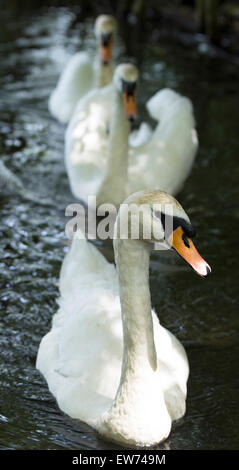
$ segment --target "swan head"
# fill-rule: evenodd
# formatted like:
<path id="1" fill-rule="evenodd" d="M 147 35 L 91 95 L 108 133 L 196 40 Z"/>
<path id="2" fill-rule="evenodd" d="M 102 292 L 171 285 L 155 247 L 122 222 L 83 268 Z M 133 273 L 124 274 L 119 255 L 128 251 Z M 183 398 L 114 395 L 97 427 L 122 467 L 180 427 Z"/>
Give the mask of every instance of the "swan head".
<path id="1" fill-rule="evenodd" d="M 200 256 L 192 240 L 196 234 L 194 227 L 193 227 L 187 214 L 177 200 L 169 194 L 159 190 L 148 191 L 144 190 L 133 194 L 127 198 L 121 206 L 119 212 L 119 220 L 124 215 L 123 219 L 127 224 L 127 228 L 130 238 L 137 238 L 136 233 L 137 231 L 138 238 L 146 242 L 159 242 L 169 249 L 174 249 L 201 277 L 206 277 L 210 274 L 211 269 L 207 262 Z M 133 234 L 133 229 L 138 225 L 138 229 Z M 124 211 L 127 211 L 127 219 L 125 216 Z"/>
<path id="2" fill-rule="evenodd" d="M 107 65 L 111 62 L 112 58 L 112 51 L 114 38 L 117 31 L 117 24 L 116 20 L 113 16 L 109 15 L 101 15 L 96 18 L 94 32 L 95 30 L 95 35 L 99 43 L 99 48 L 100 60 L 103 65 Z"/>
<path id="3" fill-rule="evenodd" d="M 117 66 L 113 78 L 113 83 L 117 91 L 122 94 L 124 106 L 125 114 L 127 118 L 131 121 L 135 120 L 137 116 L 136 96 L 136 92 L 139 74 L 137 67 L 132 64 L 124 63 Z"/>

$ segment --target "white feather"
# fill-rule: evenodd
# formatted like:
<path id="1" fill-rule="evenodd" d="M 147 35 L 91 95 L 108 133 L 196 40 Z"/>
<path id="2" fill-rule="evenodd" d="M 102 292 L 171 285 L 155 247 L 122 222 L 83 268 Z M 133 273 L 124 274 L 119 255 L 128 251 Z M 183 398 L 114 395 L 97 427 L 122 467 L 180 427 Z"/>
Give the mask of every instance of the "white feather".
<path id="1" fill-rule="evenodd" d="M 103 65 L 99 57 L 99 52 L 97 52 L 94 58 L 86 51 L 82 51 L 75 54 L 69 59 L 59 77 L 58 82 L 55 88 L 52 92 L 49 99 L 48 105 L 50 113 L 58 120 L 63 123 L 67 123 L 72 115 L 75 108 L 79 100 L 84 96 L 92 89 L 96 87 L 102 87 L 110 83 L 112 79 L 112 62 Z M 116 20 L 111 15 L 99 15 L 95 22 L 94 31 L 98 48 L 101 36 L 101 34 L 112 33 L 112 41 L 114 41 L 117 28 Z"/>
<path id="2" fill-rule="evenodd" d="M 147 103 L 147 107 L 152 117 L 157 118 L 158 122 L 153 132 L 145 122 L 136 134 L 130 136 L 125 125 L 125 116 L 118 113 L 118 104 L 114 102 L 115 85 L 113 84 L 102 89 L 91 92 L 80 102 L 69 124 L 66 134 L 65 161 L 72 192 L 76 198 L 83 200 L 87 203 L 88 196 L 97 195 L 99 191 L 104 192 L 104 202 L 114 203 L 118 206 L 127 195 L 138 190 L 149 188 L 154 189 L 159 188 L 174 195 L 180 191 L 192 168 L 198 147 L 198 141 L 192 104 L 190 100 L 169 89 L 164 89 L 156 93 Z M 107 184 L 104 179 L 108 170 L 109 158 L 114 160 L 117 174 L 108 173 Z M 117 113 L 119 115 L 114 136 L 109 131 L 112 120 Z M 127 165 L 128 182 L 125 179 L 124 166 Z M 122 156 L 122 149 L 124 145 L 127 149 L 126 155 Z M 110 138 L 111 142 L 112 155 L 109 155 Z M 126 146 L 129 138 L 129 147 Z"/>
<path id="3" fill-rule="evenodd" d="M 85 239 L 80 231 L 74 238 L 71 247 L 63 262 L 60 277 L 60 295 L 58 312 L 54 315 L 51 329 L 41 341 L 37 358 L 37 367 L 44 376 L 62 411 L 74 418 L 84 421 L 95 428 L 108 439 L 128 445 L 152 445 L 167 437 L 171 428 L 171 421 L 180 418 L 185 412 L 186 386 L 189 371 L 187 358 L 183 347 L 175 337 L 161 325 L 154 311 L 152 311 L 153 327 L 153 341 L 155 345 L 157 358 L 157 370 L 152 369 L 147 358 L 147 339 L 149 333 L 145 323 L 150 307 L 147 303 L 147 250 L 139 248 L 141 255 L 131 241 L 124 241 L 124 245 L 115 246 L 116 259 L 120 274 L 119 279 L 114 265 L 108 263 L 96 247 Z M 124 347 L 131 351 L 128 364 L 127 354 L 123 356 L 123 336 L 121 310 L 120 288 L 127 310 L 131 304 L 134 311 L 132 314 L 125 312 L 122 321 L 128 314 L 127 329 L 135 330 L 134 338 L 135 346 L 131 345 L 126 334 Z M 141 287 L 139 293 L 138 283 Z"/>
<path id="4" fill-rule="evenodd" d="M 79 99 L 85 95 L 94 85 L 94 73 L 95 75 L 94 65 L 89 55 L 85 52 L 80 52 L 71 57 L 63 70 L 62 74 L 61 74 L 56 87 L 51 94 L 48 103 L 50 113 L 63 124 L 68 122 Z"/>

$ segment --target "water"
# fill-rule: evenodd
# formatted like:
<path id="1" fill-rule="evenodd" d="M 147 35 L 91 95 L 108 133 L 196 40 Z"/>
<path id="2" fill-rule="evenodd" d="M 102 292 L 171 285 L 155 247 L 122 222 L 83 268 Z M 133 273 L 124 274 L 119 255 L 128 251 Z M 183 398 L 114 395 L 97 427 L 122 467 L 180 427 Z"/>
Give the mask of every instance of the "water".
<path id="1" fill-rule="evenodd" d="M 0 87 L 1 157 L 6 166 L 20 178 L 27 189 L 33 191 L 41 198 L 48 197 L 52 202 L 52 206 L 41 206 L 25 200 L 9 189 L 2 192 L 0 202 L 0 316 L 0 376 L 1 386 L 0 409 L 0 449 L 114 449 L 114 445 L 103 442 L 92 429 L 85 425 L 71 420 L 60 412 L 43 379 L 35 368 L 35 360 L 40 339 L 49 330 L 52 316 L 56 310 L 57 285 L 61 263 L 67 248 L 64 231 L 66 205 L 74 201 L 70 193 L 63 161 L 64 128 L 50 117 L 47 108 L 47 100 L 67 56 L 82 47 L 94 48 L 91 26 L 94 18 L 88 18 L 82 23 L 76 10 L 65 8 L 45 8 L 15 18 L 6 12 L 2 16 L 0 35 L 1 70 Z M 239 449 L 238 424 L 239 415 L 238 406 L 238 331 L 239 321 L 237 301 L 238 281 L 238 229 L 239 215 L 238 202 L 239 154 L 238 131 L 239 114 L 238 97 L 238 64 L 234 58 L 224 57 L 212 50 L 205 53 L 205 47 L 200 45 L 200 38 L 187 35 L 171 35 L 163 28 L 149 28 L 139 35 L 134 27 L 129 25 L 117 46 L 117 60 L 136 60 L 141 72 L 140 117 L 146 118 L 144 103 L 158 88 L 169 86 L 190 97 L 194 104 L 200 143 L 200 149 L 191 175 L 178 198 L 188 213 L 198 232 L 196 243 L 200 252 L 213 268 L 213 274 L 206 280 L 202 280 L 174 256 L 165 256 L 170 269 L 161 269 L 158 263 L 158 253 L 153 253 L 151 265 L 151 280 L 152 302 L 163 323 L 182 341 L 187 351 L 191 370 L 188 386 L 187 412 L 184 418 L 174 426 L 169 438 L 158 448 L 175 449 Z"/>

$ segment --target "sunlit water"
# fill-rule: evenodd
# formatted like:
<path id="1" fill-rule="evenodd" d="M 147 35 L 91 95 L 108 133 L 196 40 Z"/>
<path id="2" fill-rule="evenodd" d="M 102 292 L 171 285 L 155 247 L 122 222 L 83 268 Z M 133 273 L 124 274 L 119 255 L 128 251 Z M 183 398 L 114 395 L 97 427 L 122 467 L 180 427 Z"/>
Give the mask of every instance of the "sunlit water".
<path id="1" fill-rule="evenodd" d="M 0 316 L 0 374 L 1 389 L 0 402 L 0 448 L 7 449 L 109 449 L 116 447 L 100 440 L 95 432 L 82 423 L 74 422 L 60 412 L 43 379 L 35 368 L 35 360 L 40 339 L 50 328 L 52 316 L 56 310 L 57 285 L 61 263 L 67 248 L 64 232 L 66 205 L 74 200 L 70 193 L 63 160 L 64 128 L 50 117 L 47 107 L 48 97 L 68 56 L 81 48 L 87 47 L 93 51 L 92 17 L 82 22 L 73 10 L 52 8 L 17 18 L 5 14 L 1 19 L 0 38 L 1 67 L 0 87 L 1 156 L 5 164 L 23 181 L 24 185 L 42 198 L 47 196 L 52 202 L 52 207 L 44 207 L 25 201 L 7 190 L 0 196 L 0 243 Z M 185 36 L 175 37 L 159 28 L 140 34 L 130 25 L 119 41 L 116 52 L 117 60 L 136 60 L 141 72 L 140 117 L 145 118 L 144 102 L 158 89 L 169 86 L 190 97 L 194 104 L 200 143 L 200 149 L 191 175 L 178 198 L 189 214 L 198 232 L 196 243 L 199 250 L 212 267 L 213 273 L 207 280 L 201 279 L 176 256 L 164 255 L 163 266 L 159 264 L 159 253 L 153 253 L 151 268 L 152 302 L 164 326 L 170 329 L 184 343 L 189 359 L 191 371 L 188 386 L 187 411 L 185 417 L 175 425 L 169 438 L 158 448 L 177 449 L 239 449 L 238 426 L 239 417 L 238 404 L 238 331 L 239 321 L 237 300 L 238 280 L 238 233 L 239 211 L 238 199 L 239 163 L 238 125 L 239 119 L 238 66 L 236 61 L 215 55 L 213 51 L 201 54 L 199 39 Z"/>

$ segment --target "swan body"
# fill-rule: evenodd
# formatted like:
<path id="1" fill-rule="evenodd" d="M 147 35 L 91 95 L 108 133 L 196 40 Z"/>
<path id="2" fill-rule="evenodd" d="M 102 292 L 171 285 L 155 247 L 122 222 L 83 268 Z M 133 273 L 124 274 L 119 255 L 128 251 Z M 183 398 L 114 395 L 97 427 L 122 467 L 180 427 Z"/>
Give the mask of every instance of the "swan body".
<path id="1" fill-rule="evenodd" d="M 86 202 L 89 195 L 97 195 L 98 205 L 106 202 L 114 204 L 118 207 L 128 194 L 142 189 L 159 187 L 173 195 L 177 194 L 181 189 L 192 168 L 198 146 L 198 142 L 192 105 L 189 99 L 170 89 L 164 89 L 156 93 L 147 103 L 148 113 L 158 122 L 153 132 L 146 123 L 142 124 L 138 133 L 130 133 L 130 126 L 124 112 L 120 82 L 120 78 L 126 80 L 125 67 L 134 68 L 128 64 L 120 64 L 115 71 L 113 83 L 103 89 L 91 91 L 78 105 L 66 130 L 65 142 L 65 161 L 72 192 L 75 197 Z"/>
<path id="2" fill-rule="evenodd" d="M 118 238 L 120 211 L 116 222 L 114 246 L 117 269 L 105 259 L 95 246 L 87 241 L 81 232 L 77 232 L 63 262 L 60 275 L 60 289 L 59 308 L 53 319 L 51 330 L 43 338 L 39 347 L 36 366 L 44 376 L 61 410 L 71 417 L 88 423 L 107 439 L 123 444 L 141 446 L 151 446 L 166 438 L 170 432 L 172 420 L 180 418 L 185 412 L 186 386 L 189 370 L 187 357 L 183 347 L 176 337 L 161 325 L 155 313 L 151 308 L 148 274 L 149 256 L 149 244 L 140 240 L 122 240 Z M 181 207 L 176 205 L 173 198 L 159 191 L 136 193 L 127 203 L 137 203 L 152 199 L 152 194 L 159 203 L 163 200 L 172 202 L 181 216 L 189 220 Z M 153 222 L 158 226 L 158 222 L 155 218 Z M 159 232 L 163 228 L 160 223 Z"/>
<path id="3" fill-rule="evenodd" d="M 85 51 L 81 51 L 73 55 L 68 61 L 59 78 L 58 82 L 49 99 L 48 106 L 50 113 L 58 120 L 64 124 L 68 122 L 78 101 L 94 87 L 103 87 L 112 81 L 112 66 L 111 59 L 107 62 L 102 63 L 101 57 L 97 54 L 95 58 Z M 114 36 L 116 31 L 116 21 L 112 16 L 106 15 L 100 15 L 97 19 L 95 25 L 95 33 L 97 41 L 101 46 L 102 38 L 110 35 Z"/>

